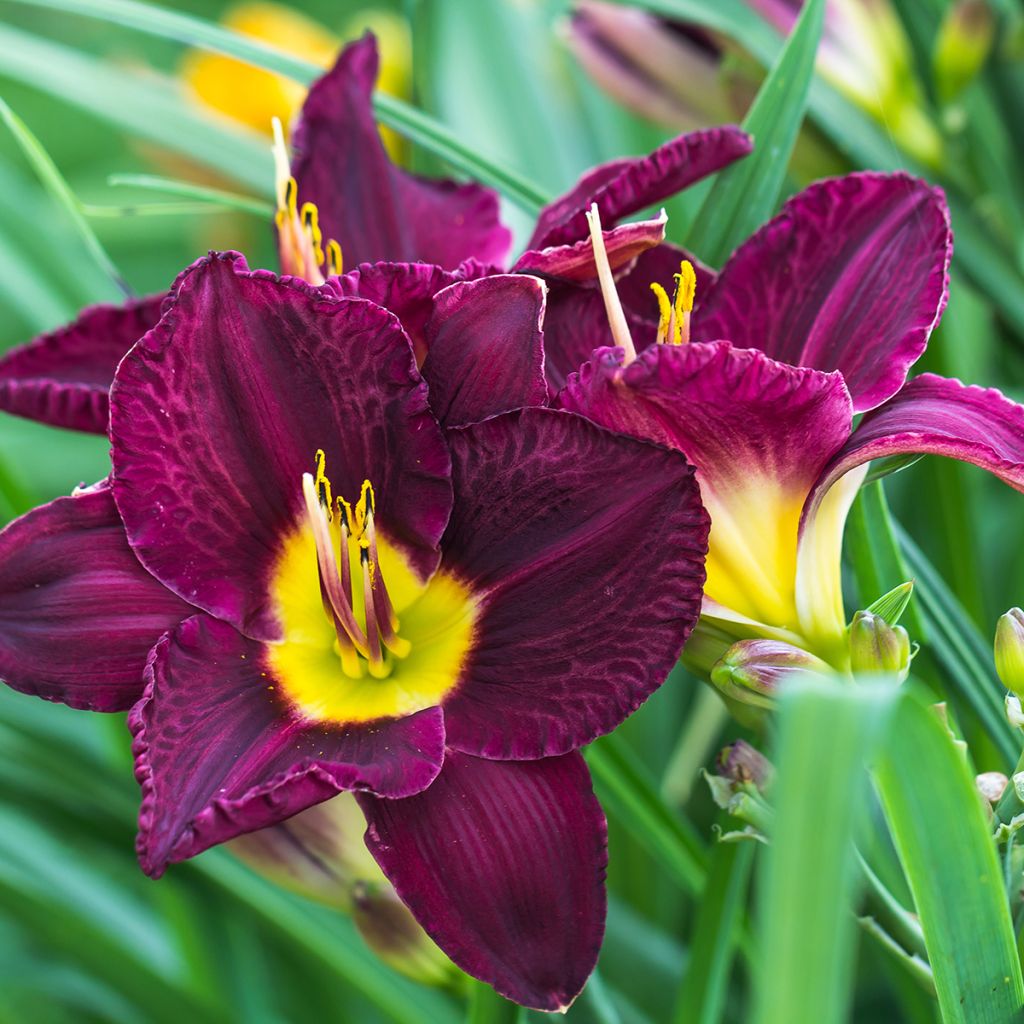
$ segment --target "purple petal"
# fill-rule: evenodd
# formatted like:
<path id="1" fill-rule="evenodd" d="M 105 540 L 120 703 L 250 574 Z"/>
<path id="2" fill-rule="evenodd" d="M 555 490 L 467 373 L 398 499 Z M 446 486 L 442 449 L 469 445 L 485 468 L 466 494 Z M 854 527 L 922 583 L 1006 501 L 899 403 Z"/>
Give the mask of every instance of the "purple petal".
<path id="1" fill-rule="evenodd" d="M 952 241 L 947 207 L 942 192 L 904 174 L 855 173 L 817 183 L 790 200 L 779 215 L 739 248 L 727 263 L 710 295 L 704 298 L 694 319 L 694 340 L 728 339 L 739 347 L 757 347 L 771 357 L 795 365 L 842 372 L 858 412 L 875 407 L 901 388 L 909 368 L 924 350 L 946 304 Z"/>
<path id="2" fill-rule="evenodd" d="M 593 169 L 583 176 L 570 192 L 556 200 L 541 212 L 528 249 L 539 249 L 575 242 L 588 236 L 588 228 L 585 213 L 593 202 L 597 203 L 603 224 L 611 228 L 621 219 L 671 196 L 749 153 L 753 147 L 751 137 L 732 125 L 682 135 L 664 144 L 646 157 L 620 159 Z"/>
<path id="3" fill-rule="evenodd" d="M 406 718 L 355 725 L 328 725 L 299 718 L 280 698 L 280 689 L 265 667 L 263 645 L 242 636 L 228 624 L 197 614 L 160 640 L 149 658 L 146 693 L 129 715 L 137 777 L 143 791 L 137 847 L 143 870 L 158 877 L 169 862 L 180 861 L 239 835 L 273 825 L 344 790 L 368 790 L 391 797 L 407 796 L 426 788 L 437 775 L 444 756 L 443 716 L 434 708 Z"/>
<path id="4" fill-rule="evenodd" d="M 543 325 L 546 288 L 538 278 L 518 274 L 494 276 L 471 282 L 456 283 L 436 295 L 434 314 L 426 329 L 427 354 L 422 373 L 428 384 L 431 408 L 444 426 L 462 426 L 514 408 L 546 404 L 547 394 L 544 373 Z"/>
<path id="5" fill-rule="evenodd" d="M 548 1011 L 565 1010 L 577 996 L 594 968 L 604 931 L 607 836 L 604 816 L 593 793 L 586 765 L 578 753 L 531 762 L 494 762 L 449 752 L 440 776 L 424 793 L 399 801 L 358 796 L 368 821 L 367 845 L 421 925 L 462 970 L 492 985 L 501 994 L 525 1006 Z"/>
<path id="6" fill-rule="evenodd" d="M 485 262 L 501 262 L 510 246 L 511 234 L 499 221 L 498 194 L 479 185 L 419 179 L 392 165 L 381 143 L 370 102 L 378 71 L 377 41 L 369 34 L 343 49 L 334 67 L 311 87 L 293 135 L 295 155 L 292 164 L 300 202 L 311 201 L 317 205 L 324 237 L 338 240 L 348 265 L 377 260 L 422 261 L 452 269 L 471 256 Z"/>
<path id="7" fill-rule="evenodd" d="M 604 350 L 573 379 L 559 398 L 560 404 L 614 430 L 681 450 L 696 465 L 702 498 L 712 518 L 706 592 L 709 599 L 759 621 L 792 629 L 797 626 L 794 588 L 799 509 L 824 466 L 850 436 L 852 407 L 841 376 L 774 362 L 756 350 L 735 350 L 726 342 L 679 346 L 652 345 L 623 370 L 620 350 Z"/>
<path id="8" fill-rule="evenodd" d="M 815 490 L 812 506 L 816 506 L 830 487 L 848 471 L 875 458 L 916 453 L 942 455 L 975 465 L 987 470 L 1017 490 L 1024 491 L 1024 407 L 1009 400 L 998 390 L 964 385 L 959 381 L 923 373 L 909 382 L 888 402 L 865 416 L 845 446 L 829 464 Z"/>
<path id="9" fill-rule="evenodd" d="M 482 602 L 474 644 L 458 688 L 444 701 L 449 746 L 467 753 L 497 759 L 527 759 L 565 753 L 616 727 L 665 680 L 699 614 L 708 523 L 690 467 L 680 455 L 603 431 L 582 418 L 555 411 L 534 409 L 501 416 L 459 431 L 449 431 L 456 498 L 451 523 L 443 541 L 444 566 L 466 581 Z"/>
<path id="10" fill-rule="evenodd" d="M 97 305 L 84 310 L 74 322 L 12 350 L 0 360 L 0 410 L 60 427 L 102 434 L 107 432 L 109 410 L 108 394 L 117 364 L 133 344 L 158 321 L 165 294 L 132 300 L 122 305 Z"/>
<path id="11" fill-rule="evenodd" d="M 499 268 L 468 259 L 454 271 L 446 271 L 439 267 L 423 263 L 366 263 L 339 277 L 328 278 L 325 287 L 343 297 L 363 298 L 383 307 L 396 315 L 413 343 L 418 365 L 422 365 L 426 352 L 425 330 L 434 308 L 433 297 L 440 291 L 460 281 L 472 281 L 503 272 Z"/>
<path id="12" fill-rule="evenodd" d="M 121 364 L 112 393 L 111 425 L 114 493 L 133 548 L 145 566 L 175 592 L 255 638 L 276 639 L 279 627 L 266 583 L 281 542 L 303 513 L 301 477 L 311 470 L 316 449 L 323 448 L 335 493 L 354 500 L 365 478 L 375 485 L 380 531 L 403 550 L 424 578 L 438 564 L 436 545 L 450 511 L 449 457 L 441 434 L 427 406 L 427 388 L 417 373 L 408 339 L 393 315 L 364 300 L 330 298 L 300 281 L 247 270 L 239 257 L 227 253 L 202 260 L 179 282 L 172 306 L 161 322 Z"/>
<path id="13" fill-rule="evenodd" d="M 194 611 L 149 575 L 133 556 L 108 486 L 101 485 L 35 509 L 0 531 L 0 676 L 14 689 L 85 710 L 116 711 L 128 709 L 141 695 L 147 654 L 162 634 Z"/>
<path id="14" fill-rule="evenodd" d="M 573 243 L 527 251 L 516 262 L 513 270 L 567 281 L 584 283 L 597 282 L 597 273 L 592 244 L 588 237 Z M 644 252 L 663 242 L 667 217 L 663 211 L 659 218 L 627 224 L 602 233 L 611 270 L 618 272 L 628 268 Z"/>

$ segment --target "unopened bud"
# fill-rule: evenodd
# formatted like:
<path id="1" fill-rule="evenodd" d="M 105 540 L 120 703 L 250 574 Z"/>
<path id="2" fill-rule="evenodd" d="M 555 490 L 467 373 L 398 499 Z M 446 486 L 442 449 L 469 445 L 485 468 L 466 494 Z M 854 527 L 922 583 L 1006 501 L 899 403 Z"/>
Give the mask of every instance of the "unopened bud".
<path id="1" fill-rule="evenodd" d="M 983 67 L 991 49 L 994 38 L 996 23 L 994 13 L 986 0 L 959 0 L 949 7 L 936 38 L 933 61 L 936 86 L 940 98 L 945 104 L 956 98 L 976 77 Z"/>
<path id="2" fill-rule="evenodd" d="M 895 675 L 901 680 L 908 676 L 911 657 L 911 644 L 906 630 L 900 626 L 891 626 L 880 616 L 867 611 L 857 611 L 849 628 L 849 645 L 852 670 L 856 673 L 883 673 Z"/>
<path id="3" fill-rule="evenodd" d="M 352 915 L 354 922 L 369 947 L 391 966 L 415 980 L 430 984 L 443 984 L 448 980 L 455 967 L 426 934 L 402 902 L 364 843 L 365 819 L 352 793 L 343 793 L 325 802 L 314 806 L 274 826 L 244 835 L 227 844 L 233 853 L 266 878 L 285 889 Z"/>
<path id="4" fill-rule="evenodd" d="M 715 768 L 719 775 L 733 784 L 751 784 L 763 792 L 769 785 L 774 773 L 774 769 L 770 761 L 755 748 L 743 740 L 739 740 L 722 749 L 716 760 Z"/>
<path id="5" fill-rule="evenodd" d="M 994 656 L 996 671 L 1004 686 L 1019 696 L 1024 696 L 1024 611 L 1015 606 L 999 618 L 997 625 L 994 646 Z"/>
<path id="6" fill-rule="evenodd" d="M 383 961 L 407 976 L 424 984 L 445 985 L 456 972 L 453 964 L 427 935 L 391 886 L 360 882 L 352 888 L 352 918 L 367 946 Z"/>
<path id="7" fill-rule="evenodd" d="M 762 708 L 772 708 L 781 682 L 798 675 L 826 675 L 832 672 L 827 664 L 805 650 L 784 642 L 764 639 L 749 639 L 734 643 L 712 669 L 711 678 L 714 685 L 726 696 L 742 703 Z"/>
<path id="8" fill-rule="evenodd" d="M 998 802 L 1009 783 L 1009 779 L 1004 773 L 992 771 L 979 774 L 975 779 L 976 787 L 985 800 L 992 804 Z"/>
<path id="9" fill-rule="evenodd" d="M 1006 717 L 1012 728 L 1024 728 L 1024 710 L 1022 710 L 1021 701 L 1019 697 L 1014 694 L 1007 694 L 1004 700 L 1005 711 Z"/>

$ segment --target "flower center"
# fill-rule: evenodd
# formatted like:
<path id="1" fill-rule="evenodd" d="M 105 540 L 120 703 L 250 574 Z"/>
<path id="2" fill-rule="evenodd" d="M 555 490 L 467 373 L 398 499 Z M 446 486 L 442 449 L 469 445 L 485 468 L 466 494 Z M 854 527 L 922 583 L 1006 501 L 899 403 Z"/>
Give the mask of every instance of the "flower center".
<path id="1" fill-rule="evenodd" d="M 328 277 L 341 275 L 343 268 L 342 250 L 338 242 L 331 238 L 324 245 L 317 206 L 311 202 L 304 202 L 299 208 L 297 183 L 291 172 L 280 120 L 273 118 L 275 171 L 277 202 L 275 221 L 278 231 L 280 260 L 283 273 L 301 277 L 316 287 L 325 283 L 323 269 L 325 264 Z"/>
<path id="2" fill-rule="evenodd" d="M 266 646 L 267 667 L 287 699 L 309 718 L 342 723 L 403 716 L 436 705 L 457 684 L 473 641 L 478 606 L 467 586 L 450 574 L 439 570 L 424 584 L 410 566 L 403 552 L 381 535 L 377 521 L 376 497 L 370 480 L 365 480 L 355 503 L 333 494 L 322 451 L 317 451 L 314 472 L 302 475 L 304 514 L 295 531 L 286 537 L 272 573 L 271 586 L 282 628 L 282 641 Z"/>

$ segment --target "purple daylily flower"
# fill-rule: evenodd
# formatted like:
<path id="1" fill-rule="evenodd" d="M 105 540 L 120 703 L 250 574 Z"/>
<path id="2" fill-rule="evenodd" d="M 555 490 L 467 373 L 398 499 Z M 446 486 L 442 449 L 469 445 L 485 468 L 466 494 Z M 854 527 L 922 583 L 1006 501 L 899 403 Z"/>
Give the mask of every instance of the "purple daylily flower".
<path id="1" fill-rule="evenodd" d="M 699 614 L 708 523 L 690 464 L 677 453 L 606 431 L 572 412 L 524 407 L 543 391 L 540 282 L 518 274 L 455 282 L 441 292 L 425 331 L 432 340 L 421 377 L 402 324 L 381 306 L 247 268 L 238 254 L 210 254 L 179 277 L 158 323 L 120 360 L 111 393 L 111 480 L 35 510 L 0 532 L 0 674 L 13 688 L 81 708 L 129 711 L 141 800 L 138 850 L 143 869 L 152 875 L 215 844 L 275 823 L 344 791 L 355 791 L 367 820 L 367 846 L 422 926 L 458 965 L 522 1004 L 551 1011 L 570 1004 L 594 966 L 604 923 L 605 823 L 578 748 L 614 728 L 663 682 Z M 517 362 L 523 369 L 487 377 L 489 366 Z M 495 350 L 495 316 L 502 340 L 517 360 Z"/>
<path id="2" fill-rule="evenodd" d="M 686 314 L 690 344 L 651 344 L 636 354 L 626 348 L 599 348 L 557 397 L 556 406 L 583 414 L 606 427 L 682 450 L 694 463 L 712 522 L 702 623 L 687 653 L 707 669 L 735 639 L 758 635 L 796 645 L 842 666 L 847 658 L 839 554 L 846 514 L 872 458 L 909 453 L 939 453 L 981 466 L 1024 491 L 1024 409 L 998 393 L 925 374 L 906 382 L 945 306 L 952 239 L 942 193 L 903 174 L 860 173 L 815 184 L 786 204 L 782 212 L 737 250 L 717 277 L 696 290 L 698 303 Z M 854 413 L 866 413 L 855 427 Z"/>
<path id="3" fill-rule="evenodd" d="M 423 332 L 436 292 L 454 283 L 505 272 L 501 264 L 512 237 L 499 220 L 497 194 L 481 186 L 429 181 L 409 175 L 388 161 L 372 115 L 371 94 L 377 71 L 376 44 L 369 35 L 343 49 L 334 67 L 311 88 L 294 134 L 296 155 L 289 161 L 282 138 L 276 148 L 278 204 L 276 219 L 282 271 L 328 287 L 338 294 L 369 298 L 398 314 L 414 339 L 420 359 L 425 355 Z M 510 271 L 543 277 L 548 283 L 545 368 L 549 384 L 556 391 L 598 344 L 610 343 L 584 213 L 596 201 L 609 228 L 606 246 L 632 322 L 647 324 L 653 309 L 645 282 L 677 267 L 682 253 L 664 242 L 664 217 L 616 227 L 620 220 L 654 204 L 749 153 L 752 140 L 737 128 L 725 127 L 679 136 L 645 157 L 616 160 L 588 171 L 573 188 L 542 211 L 527 250 L 512 266 Z M 73 324 L 24 345 L 0 359 L 0 409 L 62 427 L 106 433 L 109 387 L 119 358 L 160 317 L 164 295 L 123 304 L 87 308 Z M 343 262 L 354 271 L 339 277 Z"/>

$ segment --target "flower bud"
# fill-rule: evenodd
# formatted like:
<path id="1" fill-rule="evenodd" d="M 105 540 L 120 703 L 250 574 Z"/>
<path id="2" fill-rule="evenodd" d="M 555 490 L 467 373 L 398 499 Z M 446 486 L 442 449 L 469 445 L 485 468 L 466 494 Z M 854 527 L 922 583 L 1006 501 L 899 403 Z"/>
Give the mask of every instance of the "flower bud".
<path id="1" fill-rule="evenodd" d="M 389 884 L 381 885 L 359 881 L 352 889 L 352 918 L 367 946 L 383 961 L 407 976 L 425 984 L 443 985 L 450 981 L 456 972 L 454 965 L 427 935 Z"/>
<path id="2" fill-rule="evenodd" d="M 1002 796 L 1004 791 L 1009 784 L 1008 776 L 1000 772 L 985 772 L 976 776 L 975 781 L 978 791 L 989 804 L 996 804 Z"/>
<path id="3" fill-rule="evenodd" d="M 399 898 L 363 842 L 365 820 L 352 793 L 344 793 L 295 815 L 280 824 L 244 835 L 227 844 L 231 851 L 261 875 L 285 889 L 352 915 L 353 920 L 368 946 L 390 966 L 416 980 L 429 984 L 445 984 L 455 969 L 449 960 L 425 933 Z"/>
<path id="4" fill-rule="evenodd" d="M 973 81 L 982 69 L 991 49 L 995 33 L 996 22 L 994 13 L 986 0 L 959 0 L 948 7 L 936 39 L 933 54 L 933 70 L 939 98 L 945 103 L 952 101 Z"/>
<path id="5" fill-rule="evenodd" d="M 856 673 L 885 673 L 895 675 L 901 680 L 908 676 L 911 657 L 911 644 L 906 630 L 900 626 L 891 626 L 880 616 L 867 611 L 857 611 L 849 628 L 849 645 L 852 670 Z"/>
<path id="6" fill-rule="evenodd" d="M 994 646 L 994 656 L 996 671 L 1004 686 L 1019 696 L 1024 696 L 1024 611 L 1015 606 L 999 618 L 997 625 Z"/>
<path id="7" fill-rule="evenodd" d="M 718 775 L 735 785 L 751 784 L 763 793 L 768 787 L 774 774 L 774 769 L 770 761 L 759 751 L 744 740 L 738 740 L 720 751 L 715 766 Z"/>
<path id="8" fill-rule="evenodd" d="M 809 674 L 814 675 L 830 674 L 831 670 L 827 664 L 803 649 L 780 641 L 761 639 L 749 639 L 734 643 L 712 669 L 711 680 L 723 695 L 739 702 L 761 708 L 773 708 L 780 682 L 795 675 Z"/>

